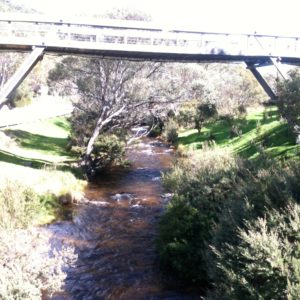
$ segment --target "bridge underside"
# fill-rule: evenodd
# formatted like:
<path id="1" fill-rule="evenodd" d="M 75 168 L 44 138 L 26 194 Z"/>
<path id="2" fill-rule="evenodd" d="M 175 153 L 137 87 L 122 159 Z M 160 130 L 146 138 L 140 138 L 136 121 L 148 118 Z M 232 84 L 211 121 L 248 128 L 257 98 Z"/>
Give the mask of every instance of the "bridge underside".
<path id="1" fill-rule="evenodd" d="M 70 55 L 93 56 L 109 58 L 117 58 L 131 60 L 147 60 L 167 62 L 187 62 L 202 63 L 225 62 L 229 63 L 244 62 L 272 100 L 276 99 L 276 95 L 260 73 L 257 68 L 264 66 L 272 65 L 276 67 L 280 75 L 282 75 L 280 64 L 300 65 L 300 38 L 296 36 L 265 35 L 260 33 L 241 33 L 209 32 L 198 29 L 169 28 L 150 22 L 110 19 L 69 19 L 53 18 L 42 15 L 0 13 L 0 51 L 15 51 L 32 52 L 27 62 L 23 64 L 13 77 L 9 85 L 4 87 L 0 92 L 0 107 L 4 100 L 3 97 L 9 97 L 10 91 L 15 89 L 34 66 L 44 53 L 53 53 L 57 55 Z"/>
<path id="2" fill-rule="evenodd" d="M 0 51 L 10 51 L 27 52 L 32 51 L 32 55 L 38 49 L 43 49 L 38 57 L 39 57 L 46 53 L 53 53 L 57 55 L 69 55 L 92 56 L 107 58 L 115 58 L 139 61 L 143 60 L 169 62 L 204 63 L 225 62 L 229 63 L 236 62 L 244 62 L 272 101 L 277 99 L 276 94 L 256 68 L 275 64 L 274 60 L 268 56 L 247 56 L 241 55 L 211 54 L 188 53 L 152 52 L 135 51 L 95 49 L 86 49 L 71 47 L 59 47 L 55 46 L 33 47 L 30 45 L 0 45 Z M 20 84 L 25 77 L 35 65 L 38 60 L 37 58 L 30 64 L 23 64 L 16 73 L 20 72 L 24 75 L 18 77 L 15 81 L 15 84 L 10 81 L 8 86 L 4 86 L 0 94 L 0 108 L 5 101 Z M 300 58 L 294 57 L 281 57 L 280 62 L 285 64 L 300 65 Z"/>
<path id="3" fill-rule="evenodd" d="M 163 52 L 136 51 L 95 49 L 68 47 L 41 45 L 45 50 L 45 53 L 53 53 L 59 55 L 73 55 L 92 56 L 133 60 L 142 60 L 170 62 L 197 62 L 201 63 L 226 62 L 242 62 L 254 64 L 257 67 L 265 66 L 273 64 L 269 56 L 256 56 L 232 55 L 220 53 L 205 54 L 197 53 L 185 53 Z M 15 44 L 7 45 L 0 44 L 0 51 L 13 51 L 28 52 L 32 51 L 33 47 L 32 45 L 21 45 Z M 300 57 L 280 57 L 281 64 L 288 64 L 298 66 L 300 66 Z"/>

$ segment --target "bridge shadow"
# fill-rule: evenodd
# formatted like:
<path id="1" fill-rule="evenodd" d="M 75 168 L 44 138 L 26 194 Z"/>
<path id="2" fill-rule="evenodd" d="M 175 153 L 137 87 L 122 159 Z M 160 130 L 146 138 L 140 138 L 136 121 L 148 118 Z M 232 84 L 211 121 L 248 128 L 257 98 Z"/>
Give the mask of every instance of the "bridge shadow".
<path id="1" fill-rule="evenodd" d="M 66 149 L 68 141 L 66 138 L 59 138 L 40 135 L 21 130 L 8 129 L 3 131 L 9 137 L 29 153 L 28 158 L 24 152 L 19 153 L 19 147 L 6 149 L 0 149 L 0 161 L 16 165 L 28 167 L 36 169 L 40 169 L 46 166 L 54 166 L 58 170 L 71 172 L 77 178 L 82 178 L 82 172 L 75 166 L 71 166 L 71 163 L 75 160 L 70 160 L 70 153 Z M 66 157 L 67 160 L 63 161 L 55 162 L 47 159 L 47 155 L 60 157 L 58 156 Z M 62 128 L 66 126 L 62 121 L 61 124 L 56 124 Z M 46 155 L 46 158 L 39 158 L 40 154 Z"/>
<path id="2" fill-rule="evenodd" d="M 69 156 L 69 154 L 66 150 L 67 142 L 67 138 L 61 138 L 45 136 L 31 133 L 26 131 L 20 130 L 15 130 L 9 129 L 5 130 L 5 134 L 12 138 L 16 140 L 18 144 L 20 144 L 23 148 L 31 150 L 35 150 L 39 151 L 40 150 L 47 152 L 51 154 L 55 154 L 63 156 Z M 61 122 L 63 127 L 64 124 Z"/>
<path id="3" fill-rule="evenodd" d="M 64 122 L 63 121 L 58 119 L 59 120 L 54 121 L 53 124 L 61 128 L 62 129 L 66 130 L 64 131 L 69 131 L 70 129 L 70 125 L 69 127 L 68 123 Z"/>
<path id="4" fill-rule="evenodd" d="M 2 150 L 0 150 L 0 161 L 17 165 L 29 167 L 39 169 L 45 166 L 49 165 L 53 164 L 52 163 L 46 160 L 30 158 L 28 158 L 14 154 L 10 152 Z"/>

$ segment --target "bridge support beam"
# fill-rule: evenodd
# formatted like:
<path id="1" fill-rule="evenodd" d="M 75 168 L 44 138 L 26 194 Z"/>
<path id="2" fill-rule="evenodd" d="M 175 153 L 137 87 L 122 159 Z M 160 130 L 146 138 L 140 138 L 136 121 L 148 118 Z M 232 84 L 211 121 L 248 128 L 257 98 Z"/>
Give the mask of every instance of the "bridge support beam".
<path id="1" fill-rule="evenodd" d="M 272 63 L 275 67 L 278 73 L 282 78 L 284 80 L 286 80 L 288 76 L 286 71 L 284 69 L 281 63 L 280 58 L 278 58 L 270 57 L 270 59 Z"/>
<path id="2" fill-rule="evenodd" d="M 30 54 L 21 65 L 18 69 L 13 75 L 5 84 L 1 90 L 0 93 L 0 109 L 6 104 L 9 97 L 18 87 L 34 67 L 37 63 L 43 56 L 45 47 L 35 47 Z"/>
<path id="3" fill-rule="evenodd" d="M 275 93 L 263 77 L 256 68 L 255 65 L 255 63 L 251 62 L 246 62 L 247 67 L 252 73 L 264 90 L 269 97 L 270 97 L 271 101 L 275 101 L 277 100 L 277 96 Z"/>

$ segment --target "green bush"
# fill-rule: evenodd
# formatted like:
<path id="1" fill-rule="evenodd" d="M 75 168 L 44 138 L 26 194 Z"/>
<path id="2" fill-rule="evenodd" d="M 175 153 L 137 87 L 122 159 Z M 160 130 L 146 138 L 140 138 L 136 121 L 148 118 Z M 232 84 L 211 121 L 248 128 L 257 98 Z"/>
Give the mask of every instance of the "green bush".
<path id="1" fill-rule="evenodd" d="M 161 221 L 158 242 L 158 248 L 163 265 L 180 278 L 190 283 L 212 284 L 215 288 L 210 294 L 210 299 L 299 299 L 300 269 L 300 227 L 300 163 L 296 160 L 284 164 L 273 160 L 262 154 L 256 161 L 240 161 L 224 150 L 204 148 L 197 158 L 194 154 L 178 161 L 171 171 L 163 175 L 163 184 L 170 191 L 175 193 Z"/>
<path id="2" fill-rule="evenodd" d="M 175 120 L 174 119 L 170 119 L 165 123 L 163 135 L 167 142 L 171 143 L 173 144 L 177 142 L 178 138 L 178 134 L 177 129 L 178 131 L 178 126 Z"/>
<path id="3" fill-rule="evenodd" d="M 268 212 L 264 218 L 259 218 L 252 222 L 245 222 L 245 229 L 238 229 L 236 233 L 239 239 L 238 245 L 225 244 L 220 250 L 213 249 L 217 259 L 216 261 L 219 271 L 219 279 L 215 284 L 215 290 L 209 297 L 213 299 L 278 299 L 300 299 L 300 209 L 299 205 L 294 203 L 289 205 L 284 210 L 272 210 Z"/>
<path id="4" fill-rule="evenodd" d="M 113 134 L 103 134 L 98 137 L 94 145 L 93 151 L 92 151 L 90 159 L 90 167 L 95 171 L 100 171 L 104 169 L 113 165 L 121 165 L 124 163 L 125 147 L 125 143 L 117 136 Z M 84 156 L 86 148 L 85 146 L 77 146 L 71 146 L 71 151 L 75 153 L 80 156 Z"/>
<path id="5" fill-rule="evenodd" d="M 42 299 L 42 290 L 46 290 L 50 294 L 55 291 L 59 291 L 66 277 L 62 269 L 66 263 L 71 264 L 76 260 L 73 249 L 69 248 L 63 248 L 60 253 L 54 251 L 48 241 L 49 234 L 43 234 L 42 229 L 34 229 L 32 225 L 39 223 L 39 217 L 47 205 L 45 195 L 43 197 L 25 185 L 15 181 L 7 181 L 1 183 L 0 198 L 0 293 L 0 299 L 14 300 L 15 299 Z M 49 257 L 52 250 L 53 256 Z"/>
<path id="6" fill-rule="evenodd" d="M 30 87 L 27 83 L 23 83 L 16 91 L 13 97 L 13 106 L 16 107 L 24 107 L 30 105 L 32 102 L 33 94 Z"/>
<path id="7" fill-rule="evenodd" d="M 197 105 L 198 105 L 196 101 L 188 101 L 190 102 L 183 103 L 180 107 L 176 119 L 179 125 L 180 126 L 186 128 L 192 128 L 194 124 L 194 118 L 196 114 Z"/>
<path id="8" fill-rule="evenodd" d="M 205 255 L 207 244 L 211 239 L 212 232 L 214 225 L 218 218 L 218 214 L 227 200 L 229 192 L 234 186 L 237 163 L 234 157 L 224 150 L 207 148 L 197 157 L 194 153 L 186 159 L 181 159 L 175 166 L 172 171 L 163 175 L 163 181 L 166 188 L 176 193 L 167 208 L 165 215 L 161 219 L 158 241 L 158 247 L 162 264 L 168 269 L 174 271 L 179 278 L 191 282 L 200 282 L 205 285 L 208 282 L 206 260 Z"/>
<path id="9" fill-rule="evenodd" d="M 125 152 L 125 144 L 120 138 L 115 135 L 101 135 L 96 142 L 92 154 L 92 158 L 94 162 L 96 169 L 102 169 L 112 165 L 122 164 Z"/>
<path id="10" fill-rule="evenodd" d="M 1 266 L 0 271 L 0 299 L 11 300 L 37 300 L 46 298 L 43 292 L 47 291 L 47 298 L 51 299 L 52 292 L 60 291 L 67 275 L 62 269 L 74 265 L 77 258 L 73 248 L 63 246 L 59 252 L 55 250 L 51 249 L 51 245 L 48 241 L 49 235 L 40 230 L 21 230 L 11 230 L 13 231 L 0 230 L 0 262 Z"/>
<path id="11" fill-rule="evenodd" d="M 214 231 L 214 237 L 211 243 L 213 251 L 208 251 L 208 264 L 210 277 L 216 288 L 211 297 L 216 300 L 221 295 L 225 299 L 299 299 L 293 296 L 299 283 L 300 235 L 299 236 L 300 217 L 298 203 L 300 203 L 300 175 L 299 162 L 291 161 L 284 167 L 278 163 L 265 159 L 249 164 L 239 175 L 237 189 L 232 193 L 231 198 L 224 210 Z"/>
<path id="12" fill-rule="evenodd" d="M 209 103 L 201 103 L 197 108 L 196 113 L 194 118 L 195 128 L 196 129 L 197 129 L 200 134 L 201 130 L 201 129 L 204 124 L 209 121 L 212 121 L 217 118 L 218 114 L 218 112 L 215 104 Z"/>
<path id="13" fill-rule="evenodd" d="M 33 223 L 41 208 L 41 204 L 38 195 L 31 189 L 25 186 L 18 182 L 6 181 L 0 192 L 0 229 L 6 229 L 25 228 L 29 225 Z"/>

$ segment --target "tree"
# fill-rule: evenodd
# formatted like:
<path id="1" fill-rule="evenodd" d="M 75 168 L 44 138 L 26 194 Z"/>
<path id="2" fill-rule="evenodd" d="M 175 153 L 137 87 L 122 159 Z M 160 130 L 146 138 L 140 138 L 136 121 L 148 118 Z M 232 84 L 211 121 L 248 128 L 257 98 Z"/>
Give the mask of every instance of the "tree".
<path id="1" fill-rule="evenodd" d="M 204 87 L 204 96 L 205 102 L 207 102 L 215 104 L 220 115 L 232 115 L 234 116 L 239 114 L 239 107 L 248 107 L 254 104 L 261 103 L 266 99 L 266 95 L 256 80 L 249 71 L 248 72 L 242 64 L 212 64 L 206 67 L 202 72 L 200 83 L 202 83 Z"/>
<path id="2" fill-rule="evenodd" d="M 183 99 L 188 99 L 188 95 L 192 89 L 190 88 L 196 73 L 190 72 L 188 66 L 173 64 L 165 64 L 149 62 L 137 62 L 111 59 L 93 58 L 66 57 L 49 73 L 49 80 L 56 85 L 62 82 L 65 89 L 77 94 L 80 98 L 73 103 L 75 108 L 71 119 L 73 138 L 73 144 L 85 149 L 82 161 L 82 165 L 87 173 L 93 172 L 95 159 L 91 159 L 95 144 L 100 134 L 107 132 L 112 132 L 117 129 L 125 129 L 138 123 L 148 115 L 158 116 L 169 110 L 170 103 L 176 103 Z"/>
<path id="3" fill-rule="evenodd" d="M 277 87 L 278 99 L 278 105 L 279 111 L 281 115 L 287 122 L 291 128 L 293 132 L 296 137 L 296 142 L 300 144 L 300 122 L 299 118 L 300 114 L 300 72 L 297 68 L 289 72 L 289 79 L 282 81 L 278 81 Z"/>
<path id="4" fill-rule="evenodd" d="M 197 107 L 196 114 L 194 118 L 195 123 L 195 127 L 198 131 L 199 134 L 204 123 L 211 120 L 217 116 L 218 114 L 215 104 L 208 103 L 204 103 L 202 104 L 201 104 Z"/>

